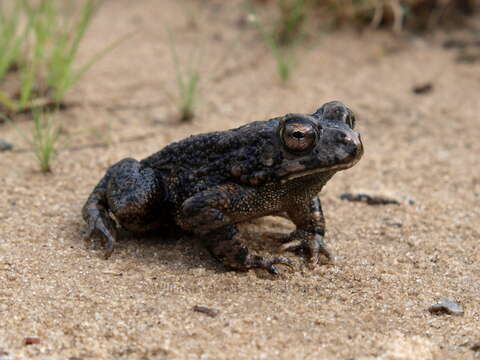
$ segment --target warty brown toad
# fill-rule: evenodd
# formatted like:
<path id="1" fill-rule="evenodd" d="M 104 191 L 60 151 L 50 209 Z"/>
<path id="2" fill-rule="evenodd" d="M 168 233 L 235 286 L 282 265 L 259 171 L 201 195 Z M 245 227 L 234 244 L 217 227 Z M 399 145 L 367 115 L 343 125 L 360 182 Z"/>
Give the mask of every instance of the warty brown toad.
<path id="1" fill-rule="evenodd" d="M 158 152 L 140 161 L 130 158 L 124 159 L 111 166 L 90 195 L 81 213 L 88 225 L 87 238 L 100 237 L 105 243 L 107 258 L 112 254 L 117 234 L 117 225 L 136 234 L 166 227 L 176 227 L 202 237 L 211 253 L 228 267 L 239 270 L 263 268 L 274 274 L 278 273 L 277 264 L 291 265 L 290 259 L 280 256 L 264 257 L 250 253 L 237 227 L 238 223 L 268 215 L 286 215 L 296 226 L 296 230 L 285 236 L 281 250 L 303 250 L 311 264 L 316 264 L 320 255 L 331 257 L 324 243 L 325 223 L 318 193 L 331 177 L 338 171 L 350 168 L 358 162 L 364 152 L 359 133 L 354 130 L 355 117 L 352 111 L 340 102 L 328 102 L 312 114 L 290 114 L 265 121 L 257 121 L 231 130 L 195 135 L 169 145 Z"/>

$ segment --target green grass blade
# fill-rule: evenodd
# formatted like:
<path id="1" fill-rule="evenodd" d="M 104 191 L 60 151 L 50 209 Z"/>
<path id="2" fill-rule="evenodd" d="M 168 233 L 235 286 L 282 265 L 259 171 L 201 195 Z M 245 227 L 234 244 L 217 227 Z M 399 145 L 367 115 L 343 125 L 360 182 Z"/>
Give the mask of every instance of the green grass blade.
<path id="1" fill-rule="evenodd" d="M 33 91 L 35 84 L 36 66 L 33 62 L 32 64 L 22 66 L 20 72 L 21 86 L 20 91 L 19 110 L 25 109 L 27 105 L 30 101 L 32 97 Z"/>
<path id="2" fill-rule="evenodd" d="M 59 136 L 59 131 L 53 122 L 51 114 L 44 113 L 37 109 L 33 109 L 32 114 L 34 125 L 33 133 L 31 142 L 32 149 L 38 162 L 41 171 L 45 173 L 51 171 L 51 162 L 56 153 L 56 149 Z"/>
<path id="3" fill-rule="evenodd" d="M 55 93 L 54 96 L 56 100 L 60 100 L 66 92 L 75 82 L 72 68 L 74 60 L 81 42 L 84 37 L 86 31 L 89 26 L 95 9 L 93 0 L 89 0 L 81 9 L 80 13 L 80 17 L 77 23 L 72 28 L 70 32 L 74 34 L 72 41 L 68 32 L 64 32 L 60 37 L 59 45 L 54 50 L 53 60 L 50 68 L 52 73 L 50 84 L 54 89 Z"/>
<path id="4" fill-rule="evenodd" d="M 93 56 L 75 72 L 70 76 L 63 78 L 66 80 L 59 89 L 59 93 L 54 97 L 57 99 L 61 99 L 64 95 L 84 74 L 87 71 L 96 63 L 116 48 L 122 43 L 131 37 L 136 33 L 134 32 L 129 33 L 115 41 L 105 48 Z"/>
<path id="5" fill-rule="evenodd" d="M 2 5 L 0 5 L 0 81 L 1 81 L 12 64 L 19 61 L 19 54 L 21 45 L 23 44 L 27 36 L 29 29 L 29 24 L 22 30 L 22 25 L 20 20 L 21 16 L 21 5 L 18 1 L 10 14 L 4 10 Z"/>
<path id="6" fill-rule="evenodd" d="M 12 99 L 4 92 L 0 91 L 0 103 L 10 112 L 16 112 L 18 108 L 18 104 Z"/>
<path id="7" fill-rule="evenodd" d="M 82 8 L 80 18 L 77 24 L 74 29 L 73 28 L 75 36 L 67 56 L 68 59 L 73 59 L 77 52 L 82 39 L 83 39 L 86 31 L 90 24 L 93 17 L 94 12 L 95 8 L 95 3 L 93 0 L 89 0 Z"/>
<path id="8" fill-rule="evenodd" d="M 177 86 L 178 84 L 180 98 L 182 98 L 185 93 L 185 87 L 181 68 L 178 54 L 176 48 L 172 32 L 167 28 L 168 37 L 169 41 L 170 52 L 172 57 L 172 60 L 174 64 L 177 81 Z"/>
<path id="9" fill-rule="evenodd" d="M 170 29 L 166 28 L 168 35 L 170 51 L 175 71 L 177 82 L 178 93 L 177 108 L 180 114 L 180 121 L 190 121 L 194 116 L 194 109 L 198 95 L 198 86 L 200 79 L 200 73 L 197 68 L 198 68 L 197 58 L 198 56 L 198 46 L 195 47 L 195 52 L 189 56 L 189 63 L 188 70 L 184 73 L 180 63 L 180 61 L 175 44 L 175 41 L 172 33 Z"/>

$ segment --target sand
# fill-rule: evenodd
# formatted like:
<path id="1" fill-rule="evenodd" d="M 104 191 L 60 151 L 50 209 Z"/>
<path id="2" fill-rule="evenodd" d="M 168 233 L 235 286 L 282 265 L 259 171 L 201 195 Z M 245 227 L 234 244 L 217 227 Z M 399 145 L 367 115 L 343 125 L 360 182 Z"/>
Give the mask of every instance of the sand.
<path id="1" fill-rule="evenodd" d="M 13 143 L 17 151 L 0 153 L 0 359 L 139 359 L 473 359 L 480 340 L 480 277 L 479 226 L 480 176 L 478 170 L 480 127 L 480 64 L 457 64 L 454 51 L 443 50 L 441 41 L 451 35 L 440 33 L 422 38 L 409 35 L 398 37 L 383 32 L 319 31 L 317 41 L 299 47 L 293 77 L 286 86 L 279 83 L 274 61 L 254 30 L 241 26 L 242 2 L 185 2 L 145 0 L 137 1 L 105 1 L 81 49 L 79 61 L 85 61 L 114 40 L 130 32 L 134 34 L 88 72 L 67 96 L 72 106 L 59 115 L 64 135 L 61 151 L 53 164 L 53 174 L 40 173 L 23 137 L 10 125 L 0 126 L 0 137 Z M 336 175 L 321 193 L 327 224 L 326 241 L 336 260 L 309 271 L 301 258 L 291 255 L 297 271 L 285 270 L 277 279 L 261 271 L 231 272 L 215 261 L 194 237 L 166 238 L 121 237 L 112 258 L 104 261 L 101 250 L 90 250 L 82 239 L 86 229 L 80 213 L 83 202 L 109 165 L 125 157 L 142 158 L 189 134 L 225 129 L 291 112 L 312 112 L 323 103 L 334 99 L 343 101 L 356 111 L 366 155 L 355 167 Z M 184 66 L 198 46 L 202 79 L 197 115 L 192 123 L 179 124 L 173 100 L 177 86 L 164 24 L 171 28 Z M 260 236 L 266 231 L 290 231 L 294 226 L 284 219 L 267 217 L 242 226 L 251 248 L 259 253 L 276 253 L 276 244 Z M 413 204 L 374 206 L 340 200 L 341 193 L 358 191 L 412 200 Z M 430 314 L 428 307 L 444 296 L 464 306 L 464 316 Z M 431 81 L 433 91 L 416 96 L 411 88 Z M 218 310 L 218 316 L 192 311 L 196 305 Z M 16 128 L 28 134 L 31 122 L 18 118 Z M 25 337 L 39 337 L 40 344 L 25 345 Z"/>

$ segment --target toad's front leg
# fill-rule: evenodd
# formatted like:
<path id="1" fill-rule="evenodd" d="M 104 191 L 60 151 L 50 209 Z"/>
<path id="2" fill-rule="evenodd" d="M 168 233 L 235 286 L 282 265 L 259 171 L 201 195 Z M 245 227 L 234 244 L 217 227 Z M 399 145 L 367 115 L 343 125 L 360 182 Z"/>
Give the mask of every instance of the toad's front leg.
<path id="1" fill-rule="evenodd" d="M 241 235 L 235 224 L 255 215 L 258 210 L 255 206 L 256 190 L 252 188 L 247 188 L 234 184 L 226 184 L 199 193 L 186 200 L 183 204 L 180 213 L 177 217 L 177 223 L 183 228 L 202 236 L 207 242 L 207 246 L 214 256 L 229 267 L 238 270 L 247 270 L 253 268 L 263 268 L 273 274 L 278 274 L 277 264 L 291 266 L 291 261 L 284 257 L 264 257 L 252 254 L 243 242 Z"/>
<path id="2" fill-rule="evenodd" d="M 289 218 L 293 221 L 296 226 L 296 230 L 291 233 L 287 238 L 287 242 L 282 245 L 281 249 L 285 251 L 288 250 L 302 250 L 306 252 L 310 265 L 314 267 L 317 263 L 321 253 L 329 259 L 332 257 L 330 253 L 327 249 L 324 243 L 323 238 L 325 234 L 325 221 L 321 206 L 320 200 L 317 195 L 314 200 L 291 204 L 287 210 Z"/>

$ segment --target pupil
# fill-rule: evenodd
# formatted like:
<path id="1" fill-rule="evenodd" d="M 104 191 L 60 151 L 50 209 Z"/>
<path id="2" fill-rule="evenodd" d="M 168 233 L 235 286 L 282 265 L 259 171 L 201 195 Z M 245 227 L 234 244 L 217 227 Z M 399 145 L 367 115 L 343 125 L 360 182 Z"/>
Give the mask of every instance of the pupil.
<path id="1" fill-rule="evenodd" d="M 304 133 L 303 133 L 299 131 L 294 131 L 292 135 L 296 138 L 303 138 L 305 136 Z"/>

